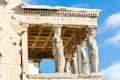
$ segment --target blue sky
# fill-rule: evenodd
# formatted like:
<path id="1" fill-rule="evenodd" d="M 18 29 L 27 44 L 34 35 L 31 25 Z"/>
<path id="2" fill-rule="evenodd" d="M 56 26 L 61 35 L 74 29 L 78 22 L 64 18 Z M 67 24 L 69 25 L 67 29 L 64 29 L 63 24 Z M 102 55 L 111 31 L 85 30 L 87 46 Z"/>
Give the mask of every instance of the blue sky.
<path id="1" fill-rule="evenodd" d="M 99 62 L 100 60 L 99 67 L 99 71 L 104 73 L 104 80 L 120 80 L 120 0 L 23 0 L 25 1 L 29 4 L 36 5 L 42 5 L 59 6 L 73 7 L 84 8 L 95 8 L 103 10 L 98 18 L 98 27 L 96 35 L 96 39 L 98 43 L 99 51 Z M 50 65 L 49 65 L 50 67 L 52 66 Z M 43 65 L 45 65 L 44 63 Z"/>

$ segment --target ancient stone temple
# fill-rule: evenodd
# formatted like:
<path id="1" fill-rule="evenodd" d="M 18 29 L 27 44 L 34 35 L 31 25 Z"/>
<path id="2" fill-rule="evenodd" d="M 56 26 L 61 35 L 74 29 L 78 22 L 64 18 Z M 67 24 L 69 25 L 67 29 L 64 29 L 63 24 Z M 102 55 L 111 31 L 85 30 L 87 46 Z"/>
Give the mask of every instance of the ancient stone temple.
<path id="1" fill-rule="evenodd" d="M 25 3 L 24 3 L 20 0 L 0 0 L 0 80 L 102 80 L 102 75 L 99 73 L 98 68 L 99 63 L 98 54 L 98 50 L 97 43 L 95 39 L 95 34 L 97 27 L 97 17 L 99 16 L 100 10 L 96 9 L 71 8 L 63 7 L 38 6 L 34 5 L 29 5 Z M 28 61 L 31 60 L 39 68 L 40 61 L 44 59 L 47 59 L 54 60 L 55 72 L 50 74 L 44 74 L 39 70 L 37 74 L 30 74 L 28 71 Z M 87 50 L 87 52 L 85 48 L 89 49 Z M 68 69 L 71 67 L 71 70 Z"/>

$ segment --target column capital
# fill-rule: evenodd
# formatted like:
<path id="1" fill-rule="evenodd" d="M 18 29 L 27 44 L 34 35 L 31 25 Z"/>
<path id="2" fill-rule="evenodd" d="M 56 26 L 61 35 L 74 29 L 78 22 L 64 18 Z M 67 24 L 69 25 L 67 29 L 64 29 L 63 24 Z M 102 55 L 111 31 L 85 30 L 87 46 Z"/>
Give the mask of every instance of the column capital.
<path id="1" fill-rule="evenodd" d="M 53 27 L 58 27 L 62 28 L 64 26 L 61 24 L 54 24 Z"/>
<path id="2" fill-rule="evenodd" d="M 61 36 L 61 32 L 63 25 L 62 25 L 56 24 L 58 25 L 53 25 L 54 31 L 54 37 L 56 35 L 60 37 Z"/>

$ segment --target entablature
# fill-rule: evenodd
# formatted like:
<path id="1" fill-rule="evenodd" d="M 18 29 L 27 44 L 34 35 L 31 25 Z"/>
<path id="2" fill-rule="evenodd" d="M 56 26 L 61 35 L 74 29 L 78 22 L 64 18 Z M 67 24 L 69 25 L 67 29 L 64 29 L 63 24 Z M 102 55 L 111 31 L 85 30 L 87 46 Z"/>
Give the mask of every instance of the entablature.
<path id="1" fill-rule="evenodd" d="M 74 8 L 60 7 L 56 6 L 54 7 L 46 6 L 42 6 L 28 5 L 22 5 L 22 14 L 35 14 L 33 15 L 38 14 L 41 16 L 53 16 L 68 17 L 98 17 L 100 12 L 100 10 L 96 9 L 90 9 L 78 8 Z"/>
<path id="2" fill-rule="evenodd" d="M 47 23 L 54 25 L 58 24 L 63 25 L 73 25 L 77 26 L 86 25 L 84 26 L 88 25 L 91 25 L 97 27 L 97 17 L 99 16 L 100 12 L 100 10 L 96 9 L 91 9 L 75 8 L 59 7 L 42 6 L 28 5 L 21 5 L 22 8 L 21 23 L 34 24 L 49 24 Z"/>
<path id="3" fill-rule="evenodd" d="M 68 27 L 73 28 L 79 28 L 76 26 L 82 26 L 80 25 L 84 26 L 88 25 L 95 26 L 96 29 L 97 25 L 97 18 L 93 18 L 83 17 L 84 18 L 80 17 L 57 17 L 53 16 L 55 17 L 49 16 L 50 17 L 44 16 L 39 16 L 33 15 L 35 16 L 29 15 L 23 15 L 21 18 L 21 23 L 24 24 L 37 24 L 35 25 L 47 24 L 58 25 L 56 24 L 65 25 L 71 25 Z"/>

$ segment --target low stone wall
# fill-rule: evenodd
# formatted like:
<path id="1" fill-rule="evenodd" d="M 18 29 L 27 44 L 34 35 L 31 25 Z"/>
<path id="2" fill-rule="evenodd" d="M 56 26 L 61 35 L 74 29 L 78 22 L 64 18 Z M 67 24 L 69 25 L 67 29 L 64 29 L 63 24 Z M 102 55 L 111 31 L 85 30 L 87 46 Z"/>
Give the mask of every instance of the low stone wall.
<path id="1" fill-rule="evenodd" d="M 28 75 L 28 77 L 29 79 L 27 80 L 102 80 L 102 74 L 92 74 L 88 75 L 76 74 L 70 74 L 72 75 L 66 74 L 30 74 L 32 75 Z"/>

